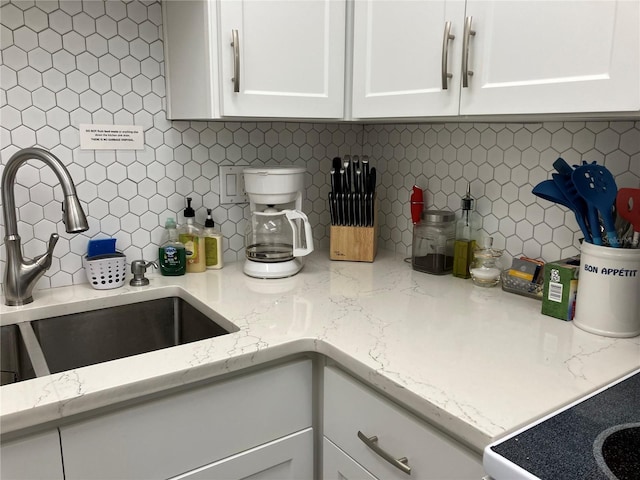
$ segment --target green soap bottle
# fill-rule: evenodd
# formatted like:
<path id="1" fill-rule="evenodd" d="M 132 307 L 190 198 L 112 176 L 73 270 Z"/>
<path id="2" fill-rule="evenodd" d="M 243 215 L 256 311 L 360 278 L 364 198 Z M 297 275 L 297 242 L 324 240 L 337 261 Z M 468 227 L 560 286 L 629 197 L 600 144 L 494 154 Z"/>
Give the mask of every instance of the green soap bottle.
<path id="1" fill-rule="evenodd" d="M 480 227 L 477 213 L 474 210 L 474 200 L 470 194 L 470 183 L 468 183 L 467 192 L 461 201 L 462 214 L 460 219 L 456 225 L 456 237 L 454 245 L 454 255 L 453 276 L 466 279 L 471 278 L 469 268 L 472 262 Z"/>
<path id="2" fill-rule="evenodd" d="M 185 246 L 178 240 L 178 234 L 176 228 L 176 221 L 172 218 L 168 218 L 165 223 L 166 235 L 166 240 L 159 248 L 159 262 L 161 274 L 165 276 L 179 276 L 186 274 L 186 267 L 187 263 Z"/>

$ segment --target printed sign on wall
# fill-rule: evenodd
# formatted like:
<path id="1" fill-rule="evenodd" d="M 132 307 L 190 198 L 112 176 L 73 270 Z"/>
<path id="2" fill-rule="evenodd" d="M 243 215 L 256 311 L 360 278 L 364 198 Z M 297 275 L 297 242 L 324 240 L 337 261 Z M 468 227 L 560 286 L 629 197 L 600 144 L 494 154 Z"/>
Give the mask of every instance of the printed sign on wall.
<path id="1" fill-rule="evenodd" d="M 83 150 L 140 150 L 144 149 L 144 135 L 142 126 L 114 125 L 79 124 L 80 142 L 80 148 Z"/>

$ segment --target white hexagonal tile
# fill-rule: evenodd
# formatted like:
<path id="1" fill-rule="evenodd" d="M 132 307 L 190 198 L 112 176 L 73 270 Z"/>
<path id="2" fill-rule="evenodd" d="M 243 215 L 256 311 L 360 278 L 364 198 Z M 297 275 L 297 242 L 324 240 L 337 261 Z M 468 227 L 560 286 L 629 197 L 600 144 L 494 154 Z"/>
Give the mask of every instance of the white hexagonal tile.
<path id="1" fill-rule="evenodd" d="M 121 95 L 113 91 L 107 91 L 102 97 L 102 104 L 103 108 L 109 112 L 114 113 L 123 108 Z"/>
<path id="2" fill-rule="evenodd" d="M 117 22 L 113 19 L 105 15 L 97 18 L 96 23 L 96 32 L 106 39 L 110 39 L 117 35 Z M 100 2 L 91 2 L 94 3 L 102 3 Z"/>
<path id="3" fill-rule="evenodd" d="M 24 13 L 15 5 L 11 3 L 3 3 L 0 9 L 0 14 L 2 19 L 2 23 L 9 28 L 13 30 L 17 29 L 24 25 Z"/>
<path id="4" fill-rule="evenodd" d="M 59 131 L 54 129 L 51 126 L 47 125 L 37 131 L 36 134 L 37 144 L 45 148 L 51 149 L 60 143 L 60 135 Z"/>
<path id="5" fill-rule="evenodd" d="M 84 52 L 77 56 L 76 61 L 77 67 L 83 74 L 90 75 L 98 71 L 98 59 L 92 54 L 88 52 Z"/>
<path id="6" fill-rule="evenodd" d="M 54 31 L 60 34 L 64 34 L 72 30 L 72 19 L 68 14 L 61 10 L 57 10 L 48 15 L 49 25 Z"/>
<path id="7" fill-rule="evenodd" d="M 150 79 L 154 79 L 160 75 L 160 63 L 156 60 L 150 57 L 145 59 L 141 63 L 141 71 L 143 75 Z"/>
<path id="8" fill-rule="evenodd" d="M 129 43 L 125 39 L 120 36 L 116 36 L 109 39 L 108 44 L 109 53 L 118 59 L 122 59 L 129 55 Z"/>
<path id="9" fill-rule="evenodd" d="M 65 50 L 56 51 L 52 56 L 53 67 L 60 72 L 65 73 L 69 73 L 77 68 L 76 65 L 76 59 L 74 55 Z"/>
<path id="10" fill-rule="evenodd" d="M 629 155 L 632 155 L 640 152 L 640 126 L 638 126 L 634 129 L 632 129 L 624 133 L 620 137 L 620 150 Z"/>
<path id="11" fill-rule="evenodd" d="M 23 125 L 11 130 L 11 142 L 16 146 L 20 148 L 28 148 L 32 146 L 36 143 L 36 137 L 35 132 L 31 129 Z"/>
<path id="12" fill-rule="evenodd" d="M 90 216 L 97 219 L 101 219 L 105 217 L 109 212 L 108 204 L 104 199 L 96 198 L 88 202 L 88 212 Z"/>
<path id="13" fill-rule="evenodd" d="M 74 55 L 78 55 L 86 50 L 85 38 L 76 31 L 71 31 L 62 35 L 63 45 L 64 49 Z"/>
<path id="14" fill-rule="evenodd" d="M 90 16 L 95 19 L 96 19 L 104 15 L 106 11 L 105 6 L 103 2 L 88 1 L 84 1 L 82 7 L 83 5 L 83 11 Z"/>
<path id="15" fill-rule="evenodd" d="M 31 106 L 26 109 L 22 112 L 22 119 L 24 124 L 28 127 L 34 130 L 38 130 L 46 124 L 46 120 L 45 113 L 41 110 L 35 107 Z"/>
<path id="16" fill-rule="evenodd" d="M 30 28 L 24 26 L 14 30 L 13 35 L 14 45 L 27 52 L 35 48 L 38 44 L 38 40 L 37 33 Z"/>
<path id="17" fill-rule="evenodd" d="M 47 71 L 42 74 L 43 86 L 53 92 L 57 92 L 61 90 L 66 87 L 66 80 L 64 74 L 57 70 L 53 69 Z"/>
<path id="18" fill-rule="evenodd" d="M 14 45 L 11 45 L 5 49 L 3 49 L 2 53 L 3 63 L 7 66 L 14 70 L 19 70 L 28 66 L 27 53 L 23 50 L 19 48 Z"/>

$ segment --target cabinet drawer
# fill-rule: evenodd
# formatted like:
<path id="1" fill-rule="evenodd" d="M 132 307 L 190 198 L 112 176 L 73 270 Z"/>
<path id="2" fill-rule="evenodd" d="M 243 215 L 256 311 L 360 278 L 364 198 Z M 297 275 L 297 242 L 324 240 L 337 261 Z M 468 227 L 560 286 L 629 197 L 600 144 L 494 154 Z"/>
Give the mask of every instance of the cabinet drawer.
<path id="1" fill-rule="evenodd" d="M 233 480 L 247 479 L 256 480 L 300 480 L 313 478 L 313 430 L 310 428 L 241 453 L 171 479 L 172 480 L 216 480 L 220 479 Z"/>
<path id="2" fill-rule="evenodd" d="M 210 385 L 158 399 L 60 428 L 66 479 L 117 478 L 166 478 L 183 473 L 311 426 L 311 391 L 312 373 L 310 360 L 302 360 L 226 380 Z"/>
<path id="3" fill-rule="evenodd" d="M 376 477 L 388 479 L 449 479 L 453 480 L 472 479 L 477 480 L 484 475 L 480 459 L 447 437 L 346 374 L 328 366 L 325 370 L 324 409 L 324 434 L 328 438 Z M 358 436 L 359 431 L 367 437 L 377 436 L 378 440 L 377 445 L 386 451 L 394 458 L 406 457 L 411 470 L 410 476 L 394 466 L 372 450 Z"/>
<path id="4" fill-rule="evenodd" d="M 43 479 L 51 480 L 64 478 L 62 464 L 59 435 L 57 429 L 16 440 L 3 443 L 0 448 L 0 477 L 4 480 L 34 480 Z"/>
<path id="5" fill-rule="evenodd" d="M 379 480 L 374 477 L 361 466 L 339 448 L 324 436 L 323 441 L 323 471 L 322 480 Z"/>

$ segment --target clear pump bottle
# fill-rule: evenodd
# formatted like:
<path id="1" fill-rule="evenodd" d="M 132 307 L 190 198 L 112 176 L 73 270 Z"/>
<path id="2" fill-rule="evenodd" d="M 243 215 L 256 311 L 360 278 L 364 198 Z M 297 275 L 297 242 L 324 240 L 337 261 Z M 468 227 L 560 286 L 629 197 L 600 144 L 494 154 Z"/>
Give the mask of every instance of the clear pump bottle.
<path id="1" fill-rule="evenodd" d="M 456 231 L 454 249 L 454 257 L 453 276 L 467 279 L 471 277 L 469 269 L 471 265 L 479 236 L 480 225 L 480 221 L 477 213 L 474 209 L 474 200 L 470 194 L 470 183 L 468 183 L 466 196 L 461 199 L 461 216 L 456 225 Z"/>
<path id="2" fill-rule="evenodd" d="M 223 238 L 221 233 L 215 229 L 215 224 L 211 215 L 212 210 L 207 208 L 207 216 L 204 227 L 205 246 L 206 266 L 207 269 L 221 269 L 223 266 Z"/>
<path id="3" fill-rule="evenodd" d="M 185 223 L 180 226 L 178 230 L 179 236 L 179 241 L 184 244 L 186 251 L 187 264 L 186 269 L 186 273 L 197 273 L 206 271 L 206 260 L 205 243 L 202 229 L 195 223 L 195 212 L 191 205 L 192 197 L 187 199 L 187 206 L 184 210 Z"/>

